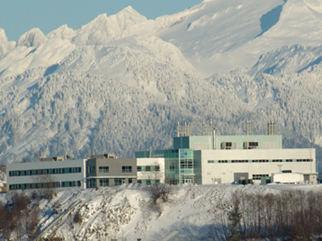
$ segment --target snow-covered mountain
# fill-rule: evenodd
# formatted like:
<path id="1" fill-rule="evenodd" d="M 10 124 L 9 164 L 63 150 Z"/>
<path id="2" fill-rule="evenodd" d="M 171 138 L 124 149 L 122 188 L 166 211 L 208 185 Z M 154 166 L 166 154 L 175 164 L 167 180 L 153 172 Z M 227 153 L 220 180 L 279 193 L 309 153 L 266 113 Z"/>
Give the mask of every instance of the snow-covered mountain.
<path id="1" fill-rule="evenodd" d="M 208 0 L 182 12 L 149 20 L 130 7 L 112 16 L 101 15 L 79 29 L 72 29 L 64 25 L 45 36 L 39 29 L 33 29 L 22 35 L 17 42 L 8 42 L 4 30 L 0 29 L 0 163 L 18 161 L 23 158 L 33 160 L 39 155 L 57 155 L 68 154 L 75 157 L 86 156 L 93 153 L 114 152 L 119 156 L 133 156 L 136 150 L 171 147 L 176 121 L 188 121 L 194 125 L 196 135 L 201 128 L 201 121 L 213 121 L 218 134 L 243 134 L 246 120 L 253 120 L 256 134 L 266 133 L 266 122 L 275 120 L 284 139 L 284 147 L 317 147 L 318 158 L 322 158 L 322 103 L 320 95 L 322 88 L 320 78 L 322 70 L 322 0 L 273 0 L 269 1 L 247 0 Z"/>

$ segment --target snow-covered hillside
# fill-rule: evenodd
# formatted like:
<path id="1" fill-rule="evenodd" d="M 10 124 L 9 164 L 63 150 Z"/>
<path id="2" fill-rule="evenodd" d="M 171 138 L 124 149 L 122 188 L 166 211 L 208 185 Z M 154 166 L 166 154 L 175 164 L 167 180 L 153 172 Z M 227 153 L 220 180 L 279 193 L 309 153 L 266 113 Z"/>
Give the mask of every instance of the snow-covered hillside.
<path id="1" fill-rule="evenodd" d="M 165 238 L 174 235 L 179 240 L 223 240 L 223 227 L 228 221 L 228 212 L 232 209 L 233 201 L 233 196 L 237 194 L 240 201 L 240 210 L 243 214 L 244 226 L 251 218 L 252 213 L 247 211 L 250 207 L 255 213 L 257 208 L 261 208 L 262 215 L 270 210 L 265 208 L 265 202 L 269 202 L 272 209 L 270 219 L 272 221 L 284 212 L 283 205 L 294 211 L 305 207 L 306 202 L 296 205 L 299 197 L 302 201 L 312 197 L 319 198 L 321 194 L 321 185 L 267 185 L 263 186 L 249 185 L 245 186 L 241 185 L 193 185 L 173 186 L 168 202 L 159 202 L 155 205 L 146 191 L 146 185 L 131 184 L 115 187 L 96 189 L 59 191 L 54 199 L 50 201 L 43 199 L 38 203 L 41 211 L 40 228 L 42 237 L 63 238 L 62 240 L 136 240 L 140 238 L 144 241 L 161 240 L 168 240 Z M 282 203 L 277 203 L 281 209 L 275 210 L 275 203 L 272 194 L 280 196 Z M 0 199 L 1 204 L 7 203 L 3 193 Z M 249 198 L 259 206 L 251 206 Z M 282 201 L 286 198 L 285 203 Z"/>
<path id="2" fill-rule="evenodd" d="M 45 36 L 38 28 L 32 29 L 20 37 L 17 43 L 8 41 L 3 30 L 0 31 L 0 163 L 19 161 L 23 158 L 32 161 L 40 155 L 61 155 L 68 154 L 74 157 L 85 157 L 94 153 L 113 152 L 122 157 L 134 156 L 134 151 L 141 150 L 171 147 L 175 126 L 178 121 L 192 122 L 195 134 L 199 133 L 202 121 L 213 121 L 218 134 L 244 134 L 246 120 L 253 120 L 256 134 L 266 133 L 266 123 L 271 120 L 277 121 L 279 133 L 284 134 L 284 147 L 317 147 L 318 162 L 322 156 L 322 104 L 320 96 L 322 89 L 320 78 L 322 70 L 322 50 L 320 37 L 322 33 L 322 0 L 280 0 L 264 1 L 252 0 L 216 1 L 208 0 L 182 12 L 149 20 L 130 7 L 112 16 L 101 15 L 80 29 L 72 29 L 64 25 Z"/>

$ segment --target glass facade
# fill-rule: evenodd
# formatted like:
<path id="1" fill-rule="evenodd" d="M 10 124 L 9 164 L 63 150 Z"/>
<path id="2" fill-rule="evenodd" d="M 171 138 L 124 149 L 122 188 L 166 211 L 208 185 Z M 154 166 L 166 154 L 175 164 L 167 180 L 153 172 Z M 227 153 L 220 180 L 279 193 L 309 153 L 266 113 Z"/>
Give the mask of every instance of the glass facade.
<path id="1" fill-rule="evenodd" d="M 170 149 L 168 150 L 164 150 L 144 151 L 136 152 L 135 158 L 155 158 L 159 157 L 165 159 L 165 183 L 174 184 L 185 183 L 189 182 L 190 183 L 194 183 L 194 166 L 193 149 Z M 138 167 L 138 171 L 146 171 L 146 167 L 142 166 L 143 167 Z M 146 184 L 146 180 L 142 180 L 142 183 Z M 152 165 L 151 168 L 152 170 Z"/>

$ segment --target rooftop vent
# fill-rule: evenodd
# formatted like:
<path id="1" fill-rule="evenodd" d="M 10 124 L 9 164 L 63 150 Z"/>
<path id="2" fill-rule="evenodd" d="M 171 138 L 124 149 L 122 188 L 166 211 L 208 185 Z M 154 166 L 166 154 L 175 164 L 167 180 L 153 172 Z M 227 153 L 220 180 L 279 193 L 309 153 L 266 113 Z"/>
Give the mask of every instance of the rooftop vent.
<path id="1" fill-rule="evenodd" d="M 277 134 L 276 129 L 276 125 L 273 121 L 269 121 L 267 127 L 268 125 L 267 129 L 268 131 L 268 135 L 275 135 Z"/>
<path id="2" fill-rule="evenodd" d="M 192 132 L 192 125 L 185 122 L 184 125 L 181 125 L 178 121 L 177 126 L 177 137 L 190 136 L 191 136 Z"/>
<path id="3" fill-rule="evenodd" d="M 246 124 L 246 134 L 249 135 L 253 135 L 253 123 L 251 121 L 247 121 Z"/>

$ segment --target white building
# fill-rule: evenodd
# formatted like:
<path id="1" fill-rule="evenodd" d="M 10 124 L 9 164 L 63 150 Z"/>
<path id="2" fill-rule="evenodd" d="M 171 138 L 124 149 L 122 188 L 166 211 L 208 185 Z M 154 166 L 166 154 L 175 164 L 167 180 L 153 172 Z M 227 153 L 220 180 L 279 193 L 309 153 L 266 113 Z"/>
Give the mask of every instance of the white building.
<path id="1" fill-rule="evenodd" d="M 200 157 L 201 165 L 201 170 L 195 170 L 201 172 L 201 178 L 200 183 L 202 184 L 229 183 L 234 182 L 238 183 L 243 180 L 251 179 L 255 183 L 261 183 L 262 176 L 267 178 L 269 180 L 273 173 L 283 172 L 286 173 L 302 173 L 308 182 L 312 183 L 316 183 L 316 170 L 315 149 L 252 149 L 248 150 L 201 150 L 195 154 Z"/>
<path id="2" fill-rule="evenodd" d="M 49 184 L 57 188 L 79 188 L 86 189 L 86 159 L 72 160 L 65 160 L 61 158 L 55 158 L 46 158 L 39 162 L 17 163 L 7 164 L 7 184 L 8 190 L 29 189 L 44 188 L 48 186 Z"/>
<path id="3" fill-rule="evenodd" d="M 159 182 L 164 183 L 165 181 L 165 175 L 164 158 L 137 158 L 137 181 L 138 183 L 147 184 L 154 184 L 155 182 Z"/>
<path id="4" fill-rule="evenodd" d="M 185 183 L 208 184 L 231 183 L 261 183 L 262 178 L 269 181 L 272 174 L 277 172 L 286 173 L 299 173 L 303 174 L 305 183 L 317 183 L 316 160 L 315 149 L 283 149 L 282 144 L 282 136 L 276 134 L 276 126 L 271 121 L 268 125 L 268 135 L 253 135 L 251 128 L 247 122 L 247 135 L 241 135 L 237 136 L 229 135 L 216 135 L 212 128 L 212 124 L 208 127 L 203 124 L 203 136 L 191 136 L 190 125 L 186 125 L 182 128 L 179 124 L 177 136 L 173 138 L 173 149 L 163 150 L 140 151 L 135 154 L 135 158 L 164 158 L 165 164 L 165 182 L 172 184 Z"/>

